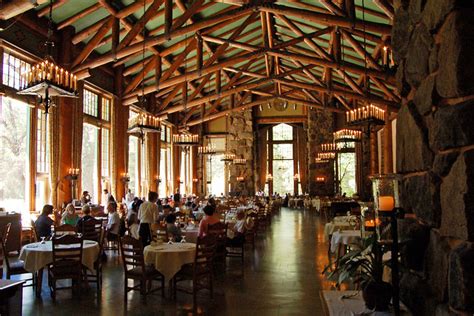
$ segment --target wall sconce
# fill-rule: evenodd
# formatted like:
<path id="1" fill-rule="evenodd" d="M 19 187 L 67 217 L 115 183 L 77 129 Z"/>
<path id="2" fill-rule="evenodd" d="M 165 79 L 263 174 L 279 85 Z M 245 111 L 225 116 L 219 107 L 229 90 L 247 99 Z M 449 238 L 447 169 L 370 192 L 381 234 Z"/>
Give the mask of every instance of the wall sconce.
<path id="1" fill-rule="evenodd" d="M 68 175 L 66 176 L 69 180 L 73 180 L 73 181 L 77 180 L 80 172 L 80 169 L 78 168 L 69 168 L 68 171 Z"/>
<path id="2" fill-rule="evenodd" d="M 295 174 L 293 178 L 294 178 L 294 181 L 299 182 L 300 178 L 300 176 L 297 172 L 297 174 Z"/>
<path id="3" fill-rule="evenodd" d="M 272 182 L 273 181 L 273 177 L 271 173 L 267 174 L 266 178 L 267 182 Z"/>
<path id="4" fill-rule="evenodd" d="M 325 180 L 326 180 L 324 176 L 317 176 L 316 178 L 316 182 L 325 182 Z"/>
<path id="5" fill-rule="evenodd" d="M 130 181 L 130 177 L 128 173 L 122 173 L 122 177 L 121 180 L 125 183 L 131 182 Z"/>
<path id="6" fill-rule="evenodd" d="M 239 182 L 244 182 L 245 178 L 243 176 L 239 176 L 235 179 Z"/>
<path id="7" fill-rule="evenodd" d="M 195 178 L 193 178 L 192 182 L 194 183 L 198 183 L 199 181 L 199 179 Z"/>

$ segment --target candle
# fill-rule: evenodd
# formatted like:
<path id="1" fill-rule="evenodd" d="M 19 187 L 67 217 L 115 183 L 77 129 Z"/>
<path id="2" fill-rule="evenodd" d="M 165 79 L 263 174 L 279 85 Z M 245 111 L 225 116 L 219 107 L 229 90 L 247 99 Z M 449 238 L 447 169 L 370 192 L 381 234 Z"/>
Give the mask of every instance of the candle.
<path id="1" fill-rule="evenodd" d="M 379 211 L 392 211 L 394 207 L 394 198 L 391 196 L 380 196 L 378 201 L 379 203 Z"/>

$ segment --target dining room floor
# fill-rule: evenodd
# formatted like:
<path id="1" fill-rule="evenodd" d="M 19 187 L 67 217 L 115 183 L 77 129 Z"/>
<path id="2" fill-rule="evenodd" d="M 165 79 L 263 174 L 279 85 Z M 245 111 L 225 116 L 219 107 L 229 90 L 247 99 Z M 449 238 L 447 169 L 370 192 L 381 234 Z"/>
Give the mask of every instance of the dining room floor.
<path id="1" fill-rule="evenodd" d="M 228 258 L 226 272 L 216 273 L 214 298 L 210 299 L 208 291 L 202 291 L 198 296 L 198 315 L 323 315 L 319 290 L 331 288 L 331 284 L 325 280 L 321 272 L 327 261 L 327 245 L 323 237 L 323 223 L 315 212 L 298 209 L 282 208 L 281 212 L 273 217 L 271 226 L 257 238 L 254 250 L 247 244 L 245 262 L 243 269 L 239 259 Z M 46 278 L 43 282 L 42 299 L 36 298 L 31 287 L 23 289 L 23 315 L 115 315 L 192 315 L 192 295 L 178 293 L 176 300 L 161 297 L 159 293 L 149 295 L 144 300 L 138 292 L 129 292 L 125 304 L 123 292 L 123 269 L 119 255 L 109 252 L 107 261 L 104 267 L 102 292 L 98 295 L 94 285 L 73 295 L 70 290 L 58 293 L 55 302 L 51 299 Z"/>

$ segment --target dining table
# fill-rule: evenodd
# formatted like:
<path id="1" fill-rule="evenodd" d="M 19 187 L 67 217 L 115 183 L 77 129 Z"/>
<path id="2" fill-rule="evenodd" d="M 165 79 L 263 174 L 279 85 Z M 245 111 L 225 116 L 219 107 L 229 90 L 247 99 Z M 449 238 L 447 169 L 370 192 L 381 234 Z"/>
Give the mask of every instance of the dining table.
<path id="1" fill-rule="evenodd" d="M 37 296 L 41 296 L 42 284 L 43 269 L 53 262 L 53 258 L 52 241 L 46 241 L 42 242 L 39 242 L 28 244 L 22 247 L 20 252 L 19 259 L 24 261 L 25 270 L 32 273 L 37 273 L 38 277 L 38 283 L 36 289 Z M 84 240 L 82 258 L 82 264 L 90 270 L 94 270 L 94 263 L 98 257 L 100 249 L 99 245 L 96 241 L 88 240 Z"/>
<path id="2" fill-rule="evenodd" d="M 196 250 L 196 244 L 187 242 L 181 243 L 175 242 L 177 243 L 154 243 L 149 245 L 144 248 L 144 259 L 146 264 L 153 265 L 157 271 L 159 271 L 164 277 L 167 282 L 171 281 L 175 274 L 180 270 L 183 265 L 194 262 Z"/>

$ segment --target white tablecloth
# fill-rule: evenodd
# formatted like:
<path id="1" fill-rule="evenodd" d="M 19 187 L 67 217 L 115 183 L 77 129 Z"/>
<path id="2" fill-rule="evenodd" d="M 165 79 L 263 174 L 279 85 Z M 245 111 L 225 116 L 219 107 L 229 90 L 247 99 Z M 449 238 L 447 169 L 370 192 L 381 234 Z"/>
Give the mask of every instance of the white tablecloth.
<path id="1" fill-rule="evenodd" d="M 146 264 L 152 264 L 155 268 L 157 270 L 162 273 L 165 278 L 165 282 L 171 280 L 176 273 L 181 269 L 182 265 L 194 262 L 196 244 L 192 243 L 178 243 L 168 244 L 167 243 L 156 246 L 149 245 L 144 248 L 144 258 Z"/>
<path id="2" fill-rule="evenodd" d="M 339 244 L 346 245 L 357 241 L 361 236 L 361 232 L 358 230 L 346 230 L 342 231 L 334 231 L 332 235 L 330 249 L 333 253 L 337 251 Z"/>
<path id="3" fill-rule="evenodd" d="M 311 204 L 312 202 L 312 207 L 313 207 L 318 211 L 316 212 L 320 212 L 321 204 L 321 200 L 319 199 L 312 199 Z"/>
<path id="4" fill-rule="evenodd" d="M 43 268 L 49 264 L 53 262 L 52 243 L 51 241 L 47 241 L 43 244 L 40 242 L 34 243 L 23 246 L 20 253 L 19 259 L 24 261 L 25 270 L 31 272 L 35 272 Z M 94 263 L 98 256 L 100 248 L 97 242 L 88 240 L 85 240 L 83 246 L 82 262 L 85 266 L 91 270 L 94 270 Z"/>
<path id="5" fill-rule="evenodd" d="M 328 242 L 330 236 L 332 235 L 334 231 L 341 230 L 349 230 L 350 227 L 356 223 L 356 216 L 335 216 L 331 222 L 325 224 L 324 233 L 324 240 Z"/>
<path id="6" fill-rule="evenodd" d="M 351 316 L 358 315 L 366 310 L 364 301 L 362 297 L 362 291 L 322 291 L 322 297 L 327 308 L 328 316 Z M 401 311 L 401 315 L 411 315 L 408 311 L 405 305 L 401 302 L 400 307 Z M 370 315 L 379 316 L 392 315 L 388 313 L 378 312 Z M 343 299 L 342 296 L 349 297 Z M 351 296 L 355 294 L 355 296 Z"/>

